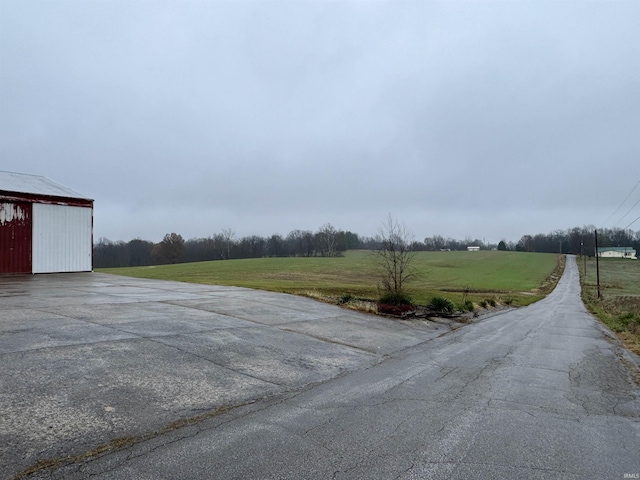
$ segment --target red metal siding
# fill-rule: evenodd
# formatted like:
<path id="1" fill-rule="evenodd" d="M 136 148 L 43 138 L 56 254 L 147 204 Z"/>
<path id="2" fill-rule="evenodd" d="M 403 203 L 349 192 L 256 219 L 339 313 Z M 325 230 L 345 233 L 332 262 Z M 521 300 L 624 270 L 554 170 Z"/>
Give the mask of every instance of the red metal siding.
<path id="1" fill-rule="evenodd" d="M 57 197 L 45 195 L 12 192 L 0 190 L 0 204 L 2 201 L 17 202 L 22 202 L 51 204 L 75 206 L 88 207 L 93 207 L 93 200 L 65 197 Z"/>
<path id="2" fill-rule="evenodd" d="M 24 202 L 0 202 L 0 273 L 31 273 L 32 269 L 32 204 Z"/>

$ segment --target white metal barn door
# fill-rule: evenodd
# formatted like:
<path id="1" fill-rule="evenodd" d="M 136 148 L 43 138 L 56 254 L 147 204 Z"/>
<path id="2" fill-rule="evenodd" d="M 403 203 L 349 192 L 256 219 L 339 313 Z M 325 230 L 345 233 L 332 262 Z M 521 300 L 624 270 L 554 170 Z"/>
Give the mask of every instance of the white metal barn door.
<path id="1" fill-rule="evenodd" d="M 33 220 L 32 273 L 76 272 L 92 270 L 92 208 L 43 204 L 33 204 Z"/>

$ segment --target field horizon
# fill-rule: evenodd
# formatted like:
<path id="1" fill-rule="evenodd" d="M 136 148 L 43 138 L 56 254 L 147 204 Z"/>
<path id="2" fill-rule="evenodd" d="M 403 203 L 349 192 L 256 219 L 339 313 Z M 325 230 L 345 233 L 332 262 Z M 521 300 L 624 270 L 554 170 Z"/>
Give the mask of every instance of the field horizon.
<path id="1" fill-rule="evenodd" d="M 225 260 L 165 265 L 95 269 L 101 272 L 140 278 L 171 280 L 193 283 L 226 285 L 318 297 L 337 298 L 347 294 L 362 300 L 375 301 L 381 294 L 380 283 L 381 275 L 376 269 L 371 257 L 372 251 L 350 250 L 340 257 L 276 257 L 249 259 Z M 427 305 L 433 296 L 443 296 L 457 304 L 469 299 L 475 303 L 491 299 L 519 306 L 527 305 L 545 297 L 543 286 L 558 268 L 559 254 L 504 251 L 416 252 L 412 263 L 413 277 L 407 285 L 406 291 L 418 305 Z"/>

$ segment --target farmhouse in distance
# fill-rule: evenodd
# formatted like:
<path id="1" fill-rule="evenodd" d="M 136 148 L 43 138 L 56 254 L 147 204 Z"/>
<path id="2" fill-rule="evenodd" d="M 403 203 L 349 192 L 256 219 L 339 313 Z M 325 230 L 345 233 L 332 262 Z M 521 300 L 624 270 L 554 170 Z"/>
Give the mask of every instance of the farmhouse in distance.
<path id="1" fill-rule="evenodd" d="M 637 260 L 636 250 L 631 247 L 598 247 L 598 256 L 604 258 L 620 258 L 633 259 Z"/>

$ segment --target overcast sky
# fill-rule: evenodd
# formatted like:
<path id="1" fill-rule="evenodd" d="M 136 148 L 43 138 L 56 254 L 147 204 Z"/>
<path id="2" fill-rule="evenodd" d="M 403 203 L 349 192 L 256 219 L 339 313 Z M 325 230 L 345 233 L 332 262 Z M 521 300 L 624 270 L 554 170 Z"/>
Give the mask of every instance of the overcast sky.
<path id="1" fill-rule="evenodd" d="M 326 223 L 367 236 L 376 234 L 388 214 L 405 223 L 420 241 L 427 236 L 517 241 L 521 236 L 586 225 L 613 227 L 640 196 L 640 133 L 640 1 L 295 1 L 56 1 L 0 0 L 0 170 L 43 175 L 95 199 L 95 237 L 126 241 L 138 237 L 158 242 L 169 231 L 187 238 L 206 237 L 230 228 L 239 236 L 282 234 L 298 229 L 315 231 Z M 640 215 L 640 204 L 616 225 L 623 228 Z M 629 227 L 640 231 L 640 219 Z"/>

